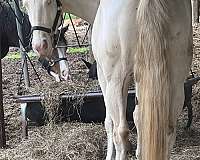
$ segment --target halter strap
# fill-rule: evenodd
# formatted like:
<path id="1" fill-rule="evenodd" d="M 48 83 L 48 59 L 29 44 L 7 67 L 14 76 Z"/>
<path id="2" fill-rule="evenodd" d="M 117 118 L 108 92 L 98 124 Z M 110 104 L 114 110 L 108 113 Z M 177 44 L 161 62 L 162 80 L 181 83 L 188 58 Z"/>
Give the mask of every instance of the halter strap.
<path id="1" fill-rule="evenodd" d="M 49 61 L 49 66 L 51 67 L 55 65 L 57 63 L 64 60 L 67 61 L 67 58 L 65 57 L 61 58 L 58 58 L 54 60 Z"/>
<path id="2" fill-rule="evenodd" d="M 65 57 L 61 58 L 58 58 L 54 60 L 49 61 L 45 59 L 40 59 L 39 57 L 39 62 L 41 63 L 43 68 L 46 69 L 48 74 L 52 76 L 51 74 L 52 68 L 55 64 L 59 62 L 64 60 L 67 61 L 67 58 L 63 58 Z"/>
<path id="3" fill-rule="evenodd" d="M 33 26 L 31 30 L 32 33 L 34 30 L 40 30 L 48 33 L 52 33 L 52 30 L 49 28 L 44 27 L 40 26 Z"/>

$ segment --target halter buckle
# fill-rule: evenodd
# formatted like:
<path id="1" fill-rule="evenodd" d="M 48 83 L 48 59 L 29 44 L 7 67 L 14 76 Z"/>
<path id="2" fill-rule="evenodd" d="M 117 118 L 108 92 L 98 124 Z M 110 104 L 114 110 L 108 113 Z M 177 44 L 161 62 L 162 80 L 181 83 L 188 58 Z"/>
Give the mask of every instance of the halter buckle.
<path id="1" fill-rule="evenodd" d="M 49 66 L 52 67 L 55 65 L 55 61 L 51 60 L 49 62 Z"/>

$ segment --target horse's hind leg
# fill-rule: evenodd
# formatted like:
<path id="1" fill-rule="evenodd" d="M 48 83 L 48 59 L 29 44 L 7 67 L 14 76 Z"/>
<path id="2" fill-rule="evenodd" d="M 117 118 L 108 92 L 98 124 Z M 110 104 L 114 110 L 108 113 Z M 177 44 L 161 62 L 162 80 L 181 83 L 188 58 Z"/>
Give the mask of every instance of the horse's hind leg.
<path id="1" fill-rule="evenodd" d="M 106 160 L 114 160 L 115 156 L 115 155 L 114 151 L 115 153 L 113 138 L 113 123 L 110 115 L 107 108 L 106 109 L 105 126 L 106 131 L 107 135 L 107 153 Z M 106 95 L 106 86 L 107 86 L 105 78 L 103 73 L 101 69 L 98 65 L 97 63 L 98 78 L 99 82 L 99 84 L 100 84 L 103 95 Z"/>
<path id="2" fill-rule="evenodd" d="M 192 110 L 193 107 L 191 102 L 191 98 L 190 100 L 187 104 L 188 116 L 188 121 L 186 126 L 186 130 L 188 127 L 189 129 L 192 123 L 193 115 L 193 108 Z"/>
<path id="3" fill-rule="evenodd" d="M 169 146 L 169 154 L 174 144 L 176 137 L 176 132 L 177 120 L 179 116 L 182 111 L 182 108 L 184 104 L 184 97 L 185 99 L 184 92 L 184 82 L 187 76 L 188 75 L 192 57 L 191 54 L 184 53 L 186 55 L 182 54 L 181 57 L 175 54 L 171 54 L 173 55 L 171 59 L 170 70 L 171 91 L 170 90 L 171 100 L 171 104 L 169 110 L 169 130 L 168 134 Z M 175 68 L 179 69 L 177 70 L 173 69 Z M 177 74 L 177 73 L 179 73 L 178 77 Z M 173 47 L 176 48 L 178 47 Z"/>
<path id="4" fill-rule="evenodd" d="M 115 151 L 113 139 L 113 123 L 111 117 L 107 111 L 106 109 L 105 127 L 107 135 L 107 153 L 106 160 L 114 160 L 115 156 Z"/>
<path id="5" fill-rule="evenodd" d="M 169 152 L 170 154 L 171 150 L 172 149 L 175 142 L 176 137 L 176 133 L 177 119 L 180 114 L 182 110 L 182 108 L 184 101 L 184 89 L 183 85 L 184 81 L 181 82 L 179 78 L 177 77 L 176 79 L 172 80 L 172 84 L 171 97 L 172 98 L 171 103 L 169 115 L 169 130 L 168 134 Z M 182 79 L 184 79 L 183 77 Z"/>
<path id="6" fill-rule="evenodd" d="M 129 75 L 125 75 L 125 76 L 121 73 L 118 72 L 116 75 L 116 73 L 112 74 L 114 75 L 108 82 L 106 88 L 105 101 L 107 113 L 110 116 L 107 118 L 111 117 L 113 124 L 113 134 L 112 134 L 115 147 L 116 151 L 116 160 L 125 160 L 127 157 L 127 153 L 129 145 L 128 140 L 128 134 L 129 132 L 127 123 L 126 118 L 126 106 L 127 104 L 128 86 L 130 78 Z M 109 160 L 109 157 L 107 157 L 107 160 Z M 117 76 L 117 77 L 114 76 L 118 75 Z M 109 149 L 108 152 L 109 154 Z"/>
<path id="7" fill-rule="evenodd" d="M 139 107 L 137 103 L 139 102 L 137 102 L 136 101 L 135 109 L 133 113 L 134 124 L 135 124 L 137 131 L 137 144 L 136 155 L 137 159 L 141 159 L 139 158 L 140 156 L 140 142 L 139 127 L 139 114 L 140 116 L 139 111 Z M 137 99 L 138 95 L 138 88 L 137 84 L 138 86 L 137 82 L 135 85 L 136 91 L 136 97 L 137 101 L 140 101 Z"/>
<path id="8" fill-rule="evenodd" d="M 193 107 L 191 102 L 192 98 L 192 85 L 188 86 L 188 91 L 186 100 L 185 104 L 186 103 L 188 113 L 188 117 L 187 126 L 185 127 L 186 129 L 190 128 L 192 122 L 193 116 L 193 108 L 192 110 Z"/>
<path id="9" fill-rule="evenodd" d="M 187 124 L 185 128 L 186 129 L 190 128 L 192 121 L 193 115 L 193 111 L 192 109 L 193 107 L 191 102 L 192 98 L 192 85 L 185 85 L 184 83 L 184 87 L 185 99 L 183 108 L 184 110 L 187 106 L 188 118 Z"/>

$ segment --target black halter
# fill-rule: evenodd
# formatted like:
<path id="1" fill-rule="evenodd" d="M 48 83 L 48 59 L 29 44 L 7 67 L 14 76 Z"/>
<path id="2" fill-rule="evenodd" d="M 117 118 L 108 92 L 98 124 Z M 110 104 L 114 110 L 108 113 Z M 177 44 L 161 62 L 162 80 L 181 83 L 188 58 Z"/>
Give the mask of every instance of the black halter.
<path id="1" fill-rule="evenodd" d="M 62 13 L 62 2 L 61 4 L 60 0 L 56 0 L 57 6 L 57 11 L 56 15 L 52 28 L 49 28 L 41 26 L 32 26 L 31 32 L 32 34 L 34 30 L 39 30 L 50 34 L 54 34 L 56 30 L 58 23 L 60 17 Z"/>
<path id="2" fill-rule="evenodd" d="M 52 68 L 55 64 L 60 62 L 61 61 L 67 61 L 67 58 L 63 58 L 65 57 L 61 58 L 58 58 L 54 60 L 50 60 L 50 61 L 46 59 L 39 58 L 38 60 L 41 64 L 43 68 L 47 70 L 48 74 L 52 76 L 51 71 L 53 71 Z"/>

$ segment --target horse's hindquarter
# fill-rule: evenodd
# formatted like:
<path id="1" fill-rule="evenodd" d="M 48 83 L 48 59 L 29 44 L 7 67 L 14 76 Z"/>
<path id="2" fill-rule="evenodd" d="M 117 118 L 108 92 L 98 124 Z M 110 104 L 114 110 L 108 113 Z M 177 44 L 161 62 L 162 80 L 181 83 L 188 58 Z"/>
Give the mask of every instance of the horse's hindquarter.
<path id="1" fill-rule="evenodd" d="M 170 63 L 169 66 L 173 68 L 169 69 L 173 72 L 173 75 L 177 75 L 177 73 L 184 75 L 185 76 L 181 77 L 185 79 L 189 71 L 189 68 L 191 64 L 192 56 L 192 33 L 191 6 L 189 5 L 190 1 L 190 0 L 181 1 L 183 0 L 177 0 L 172 2 L 172 6 L 170 18 L 169 29 L 170 33 L 168 45 L 169 45 L 169 55 L 168 59 L 169 58 L 168 62 Z"/>
<path id="2" fill-rule="evenodd" d="M 93 27 L 92 40 L 93 53 L 97 62 L 98 79 L 102 90 L 106 107 L 106 111 L 105 126 L 106 129 L 108 142 L 107 147 L 107 155 L 106 160 L 116 159 L 117 160 L 122 160 L 127 159 L 126 156 L 129 144 L 128 141 L 128 126 L 126 120 L 126 110 L 128 89 L 128 85 L 130 81 L 130 75 L 133 70 L 133 57 L 135 48 L 134 45 L 136 41 L 135 36 L 135 23 L 136 7 L 132 2 L 136 2 L 132 0 L 100 0 L 100 6 L 97 12 Z"/>
<path id="3" fill-rule="evenodd" d="M 169 25 L 170 32 L 169 36 L 170 35 L 168 43 L 169 47 L 169 50 L 167 54 L 170 79 L 171 87 L 171 94 L 170 117 L 170 126 L 176 126 L 176 119 L 179 115 L 181 113 L 182 107 L 184 103 L 184 82 L 189 73 L 190 66 L 192 61 L 192 33 L 191 6 L 189 5 L 190 1 L 191 0 L 177 0 L 172 2 L 172 6 L 170 11 L 171 13 L 171 19 Z M 170 143 L 172 147 L 173 144 L 173 140 Z"/>
<path id="4" fill-rule="evenodd" d="M 101 0 L 100 4 L 94 24 L 92 41 L 94 54 L 97 61 L 97 68 L 101 71 L 99 77 L 101 86 L 104 93 L 104 98 L 108 114 L 106 124 L 107 126 L 108 142 L 111 142 L 107 154 L 107 159 L 112 159 L 112 147 L 113 143 L 111 138 L 109 139 L 109 133 L 114 132 L 114 137 L 115 141 L 119 142 L 123 141 L 127 134 L 124 120 L 125 96 L 126 87 L 125 78 L 133 67 L 134 54 L 136 54 L 135 68 L 138 92 L 137 94 L 140 110 L 137 116 L 140 122 L 141 126 L 137 127 L 137 133 L 141 136 L 138 140 L 138 156 L 140 156 L 140 151 L 142 151 L 141 155 L 143 160 L 166 160 L 168 156 L 168 149 L 174 142 L 175 138 L 177 117 L 180 112 L 179 106 L 183 105 L 184 94 L 183 85 L 191 64 L 192 54 L 190 53 L 192 44 L 191 7 L 189 0 L 175 0 L 171 1 L 165 0 L 140 0 L 141 4 L 137 10 L 139 0 Z M 116 155 L 122 157 L 122 159 L 127 156 L 120 153 L 121 148 L 126 153 L 125 143 L 120 146 L 115 142 L 116 151 Z M 109 130 L 109 119 L 111 116 L 114 126 L 113 132 L 111 126 Z M 118 137 L 121 137 L 121 141 L 118 141 Z M 136 17 L 137 11 L 139 16 Z M 136 19 L 138 23 L 136 26 Z M 137 52 L 135 52 L 137 45 Z"/>
<path id="5" fill-rule="evenodd" d="M 123 69 L 127 71 L 133 70 L 133 59 L 135 47 L 136 37 L 136 26 L 135 22 L 136 14 L 136 9 L 137 7 L 135 0 L 133 4 L 130 0 L 123 1 L 125 0 L 111 1 L 106 1 L 102 0 L 99 7 L 94 24 L 92 38 L 93 50 L 95 58 L 101 66 L 105 66 L 107 72 L 113 73 L 113 69 Z"/>

